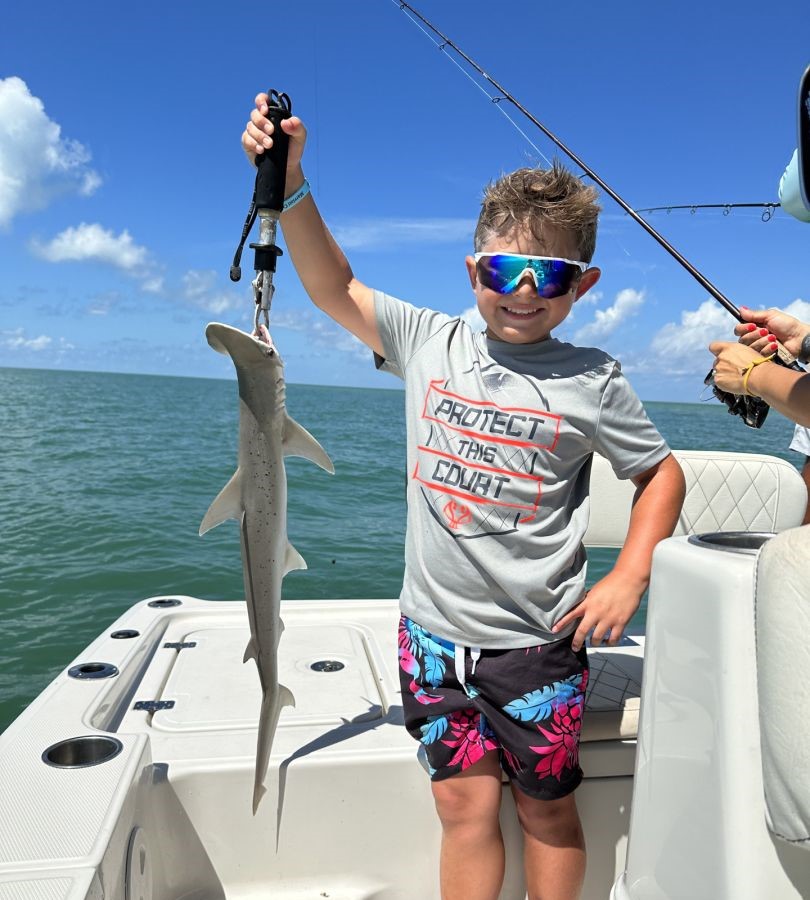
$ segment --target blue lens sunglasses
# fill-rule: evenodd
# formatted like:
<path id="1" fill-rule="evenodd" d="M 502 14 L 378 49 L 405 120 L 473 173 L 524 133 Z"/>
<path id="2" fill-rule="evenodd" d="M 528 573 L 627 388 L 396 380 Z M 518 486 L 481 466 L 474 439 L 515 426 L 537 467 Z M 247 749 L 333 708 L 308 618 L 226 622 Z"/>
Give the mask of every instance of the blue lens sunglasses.
<path id="1" fill-rule="evenodd" d="M 474 257 L 478 278 L 482 285 L 501 294 L 507 294 L 515 291 L 525 273 L 529 272 L 533 278 L 538 296 L 548 299 L 564 296 L 570 292 L 588 267 L 588 263 L 558 258 L 502 253 L 476 253 Z"/>

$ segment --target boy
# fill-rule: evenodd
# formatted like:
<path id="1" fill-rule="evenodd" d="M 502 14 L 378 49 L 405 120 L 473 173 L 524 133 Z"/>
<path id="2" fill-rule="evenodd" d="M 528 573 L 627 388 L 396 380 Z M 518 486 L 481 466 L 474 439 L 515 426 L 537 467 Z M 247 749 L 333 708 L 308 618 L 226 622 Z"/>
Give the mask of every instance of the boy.
<path id="1" fill-rule="evenodd" d="M 306 132 L 296 116 L 281 125 L 290 138 L 286 190 L 289 201 L 280 219 L 290 257 L 312 301 L 374 351 L 377 362 L 405 379 L 408 439 L 408 518 L 405 577 L 401 596 L 400 667 L 406 726 L 425 748 L 442 834 L 440 889 L 445 900 L 496 900 L 503 879 L 504 851 L 498 822 L 502 768 L 509 774 L 525 841 L 525 868 L 530 899 L 578 897 L 585 867 L 584 843 L 573 794 L 582 776 L 578 763 L 578 743 L 588 670 L 583 641 L 592 629 L 594 643 L 617 643 L 648 584 L 653 547 L 675 527 L 684 492 L 683 474 L 611 358 L 599 350 L 574 348 L 549 337 L 601 273 L 587 265 L 594 251 L 598 209 L 594 191 L 563 170 L 522 170 L 491 186 L 475 233 L 475 256 L 466 257 L 467 270 L 487 331 L 476 335 L 457 318 L 413 307 L 360 284 L 318 213 L 300 167 Z M 587 523 L 589 470 L 594 449 L 608 456 L 619 476 L 632 478 L 638 490 L 627 539 L 613 571 L 584 596 L 585 554 L 581 542 Z M 272 144 L 272 125 L 265 117 L 267 96 L 259 93 L 241 142 L 251 161 Z"/>

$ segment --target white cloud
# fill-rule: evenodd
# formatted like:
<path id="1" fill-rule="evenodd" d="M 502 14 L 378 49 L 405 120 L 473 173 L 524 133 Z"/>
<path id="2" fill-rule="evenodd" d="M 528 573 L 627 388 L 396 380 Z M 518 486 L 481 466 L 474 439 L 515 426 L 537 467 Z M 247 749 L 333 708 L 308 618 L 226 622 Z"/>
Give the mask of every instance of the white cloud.
<path id="1" fill-rule="evenodd" d="M 101 183 L 100 176 L 89 165 L 91 154 L 80 142 L 62 137 L 61 127 L 46 115 L 43 102 L 31 94 L 25 82 L 17 76 L 0 79 L 0 227 L 8 225 L 17 214 L 45 208 L 54 198 L 66 193 L 91 194 Z"/>
<path id="2" fill-rule="evenodd" d="M 16 352 L 40 352 L 44 350 L 53 349 L 58 351 L 73 349 L 73 345 L 68 342 L 63 338 L 59 338 L 55 347 L 53 338 L 44 334 L 34 337 L 27 337 L 23 329 L 19 328 L 11 331 L 0 331 L 0 348 Z"/>
<path id="3" fill-rule="evenodd" d="M 226 311 L 239 309 L 245 307 L 245 297 L 243 291 L 233 290 L 220 290 L 217 285 L 218 276 L 215 270 L 188 270 L 182 279 L 183 287 L 182 294 L 183 298 L 195 306 L 205 310 L 212 314 L 220 315 Z"/>
<path id="4" fill-rule="evenodd" d="M 801 320 L 806 323 L 810 323 L 810 303 L 801 299 L 797 299 L 783 308 L 783 311 Z"/>
<path id="5" fill-rule="evenodd" d="M 274 335 L 277 330 L 285 330 L 307 334 L 311 339 L 312 345 L 332 351 L 338 351 L 348 353 L 368 364 L 371 352 L 367 346 L 354 335 L 325 315 L 308 309 L 294 310 L 285 309 L 280 307 L 275 311 L 271 311 L 270 320 L 270 330 Z"/>
<path id="6" fill-rule="evenodd" d="M 585 305 L 595 305 L 599 303 L 603 297 L 603 292 L 598 290 L 590 290 L 576 301 L 575 308 L 584 306 Z"/>
<path id="7" fill-rule="evenodd" d="M 580 342 L 604 339 L 616 331 L 623 322 L 636 313 L 643 303 L 645 298 L 645 291 L 637 291 L 629 287 L 619 292 L 613 305 L 604 310 L 596 310 L 593 321 L 578 330 L 575 336 L 575 340 Z"/>
<path id="8" fill-rule="evenodd" d="M 714 299 L 707 299 L 695 310 L 682 312 L 680 322 L 667 324 L 656 333 L 650 345 L 650 355 L 638 368 L 645 370 L 654 370 L 671 375 L 688 375 L 708 370 L 711 357 L 708 352 L 708 345 L 715 340 L 736 341 L 733 329 L 736 323 L 733 317 Z M 801 299 L 797 299 L 780 309 L 804 321 L 810 321 L 810 303 Z"/>
<path id="9" fill-rule="evenodd" d="M 641 364 L 641 368 L 652 368 L 669 375 L 683 375 L 708 370 L 711 358 L 708 352 L 708 344 L 717 339 L 734 340 L 733 329 L 734 321 L 727 311 L 713 299 L 707 299 L 695 310 L 682 312 L 680 322 L 667 324 L 654 335 L 650 347 L 650 360 Z"/>
<path id="10" fill-rule="evenodd" d="M 474 332 L 479 332 L 485 330 L 487 325 L 476 304 L 462 312 L 460 318 L 469 325 Z"/>
<path id="11" fill-rule="evenodd" d="M 108 264 L 134 274 L 141 273 L 148 263 L 149 255 L 147 249 L 136 244 L 126 229 L 118 235 L 96 223 L 90 224 L 82 223 L 78 226 L 67 228 L 47 243 L 32 241 L 32 248 L 37 255 L 49 262 L 82 261 L 97 261 Z"/>
<path id="12" fill-rule="evenodd" d="M 153 277 L 147 277 L 146 280 L 142 283 L 141 288 L 144 292 L 158 294 L 163 293 L 164 287 L 164 280 L 162 276 L 155 276 Z"/>
<path id="13" fill-rule="evenodd" d="M 338 243 L 346 249 L 374 249 L 386 246 L 408 244 L 470 242 L 477 222 L 473 219 L 456 218 L 397 219 L 376 219 L 360 220 L 337 225 L 332 230 Z"/>

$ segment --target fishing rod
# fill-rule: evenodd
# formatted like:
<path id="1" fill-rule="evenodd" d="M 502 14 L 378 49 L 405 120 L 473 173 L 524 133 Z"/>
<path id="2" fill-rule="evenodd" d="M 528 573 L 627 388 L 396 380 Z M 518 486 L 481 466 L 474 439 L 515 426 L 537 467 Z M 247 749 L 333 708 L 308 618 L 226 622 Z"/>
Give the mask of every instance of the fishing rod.
<path id="1" fill-rule="evenodd" d="M 499 97 L 490 97 L 493 103 L 509 102 L 561 150 L 655 240 L 718 302 L 739 322 L 744 321 L 738 307 L 734 304 L 652 226 L 637 213 L 618 193 L 611 188 L 564 143 L 533 115 L 511 94 L 448 37 L 412 6 L 403 0 L 391 0 L 423 32 L 420 22 L 439 38 L 438 49 L 452 59 L 447 52 L 448 46 L 474 70 L 499 92 Z M 763 424 L 769 408 L 765 401 L 752 396 L 736 396 L 720 390 L 713 382 L 713 369 L 705 379 L 705 384 L 711 384 L 714 395 L 728 407 L 730 413 L 741 416 L 747 426 L 758 428 Z M 774 360 L 787 367 L 805 371 L 780 343 Z M 430 35 L 425 32 L 432 42 L 436 43 Z"/>
<path id="2" fill-rule="evenodd" d="M 764 203 L 740 203 L 672 205 L 635 209 L 639 213 L 651 213 L 665 210 L 668 214 L 674 210 L 683 210 L 688 209 L 693 214 L 699 209 L 722 209 L 724 217 L 728 215 L 732 209 L 743 208 L 760 208 L 764 210 L 761 217 L 763 222 L 768 222 L 773 217 L 776 209 L 782 206 L 777 200 Z"/>
<path id="3" fill-rule="evenodd" d="M 277 259 L 284 252 L 275 244 L 279 219 L 283 206 L 284 199 L 289 138 L 281 127 L 281 121 L 291 117 L 291 101 L 287 94 L 269 90 L 266 116 L 274 125 L 273 146 L 256 158 L 257 174 L 252 198 L 239 243 L 230 270 L 231 281 L 238 282 L 241 277 L 241 256 L 245 242 L 258 216 L 260 221 L 258 241 L 248 245 L 254 252 L 254 268 L 256 275 L 252 283 L 255 304 L 254 321 L 254 333 L 259 334 L 260 321 L 269 328 L 269 312 L 275 288 L 273 282 Z"/>

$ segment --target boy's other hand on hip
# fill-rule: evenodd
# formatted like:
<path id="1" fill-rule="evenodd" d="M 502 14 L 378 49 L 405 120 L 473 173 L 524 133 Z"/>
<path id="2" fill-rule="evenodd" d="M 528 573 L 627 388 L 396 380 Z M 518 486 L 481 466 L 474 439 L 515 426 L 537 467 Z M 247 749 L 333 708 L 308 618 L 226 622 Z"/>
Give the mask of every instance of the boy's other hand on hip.
<path id="1" fill-rule="evenodd" d="M 579 619 L 579 624 L 573 636 L 572 649 L 577 652 L 584 644 L 588 635 L 591 631 L 591 646 L 600 646 L 603 642 L 610 646 L 616 646 L 622 637 L 624 629 L 639 605 L 644 586 L 631 584 L 624 576 L 611 572 L 592 587 L 578 605 L 558 620 L 552 630 L 555 634 L 563 631 L 575 621 Z"/>

